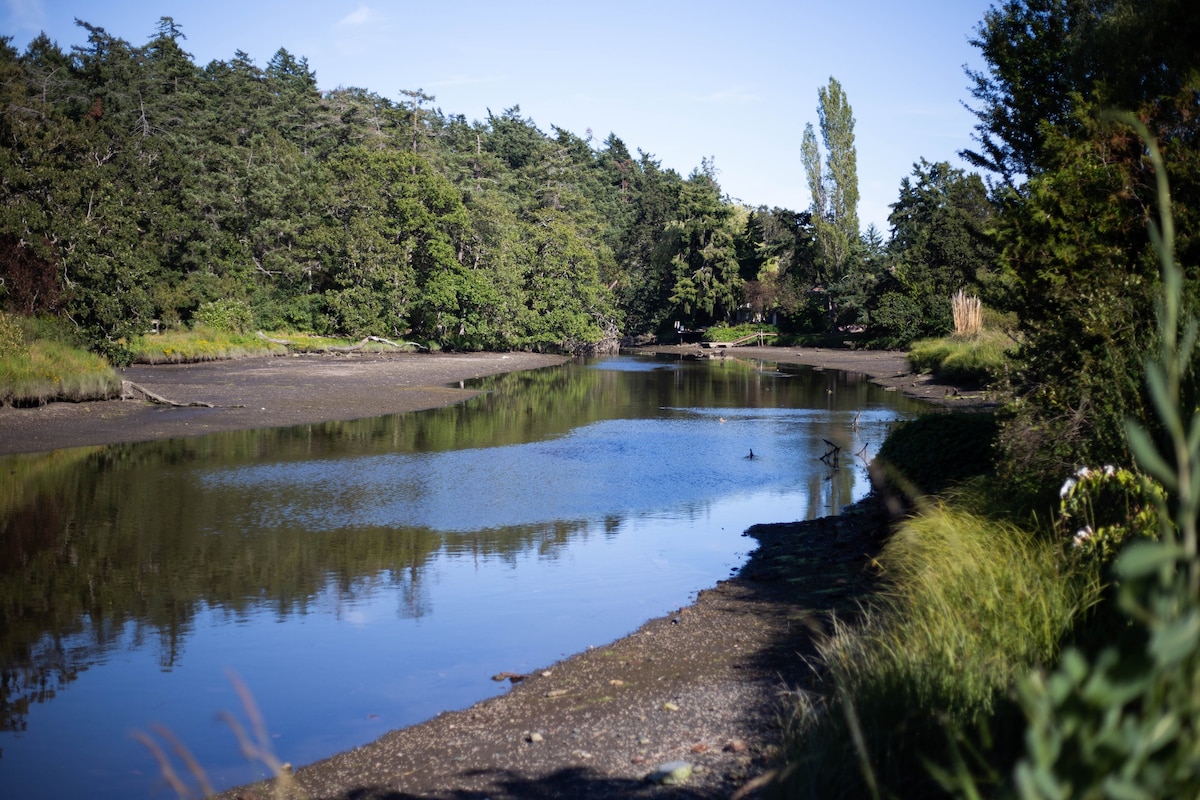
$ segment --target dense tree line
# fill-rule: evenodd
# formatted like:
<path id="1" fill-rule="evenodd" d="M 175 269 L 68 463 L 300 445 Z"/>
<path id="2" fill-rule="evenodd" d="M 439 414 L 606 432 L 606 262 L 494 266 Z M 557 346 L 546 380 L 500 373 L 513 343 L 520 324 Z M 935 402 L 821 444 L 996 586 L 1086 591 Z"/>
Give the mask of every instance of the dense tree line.
<path id="1" fill-rule="evenodd" d="M 1171 188 L 1177 235 L 1177 255 L 1188 276 L 1187 299 L 1194 313 L 1200 254 L 1200 128 L 1196 119 L 1200 90 L 1200 6 L 1183 0 L 1011 0 L 987 13 L 974 39 L 988 66 L 972 75 L 978 148 L 963 154 L 992 175 L 998 211 L 995 240 L 1009 284 L 1009 303 L 1021 313 L 1022 341 L 1014 387 L 1019 399 L 1004 428 L 1009 463 L 1035 485 L 1054 486 L 1081 464 L 1130 463 L 1123 426 L 1127 416 L 1153 417 L 1143 381 L 1145 359 L 1156 338 L 1155 298 L 1160 291 L 1159 264 L 1148 234 L 1148 223 L 1156 210 L 1155 178 L 1143 140 L 1119 114 L 1131 114 L 1145 124 L 1163 151 Z M 1193 408 L 1198 394 L 1193 384 L 1185 399 Z"/>
<path id="2" fill-rule="evenodd" d="M 244 51 L 199 67 L 185 50 L 186 36 L 173 19 L 163 17 L 152 40 L 139 47 L 81 21 L 87 43 L 64 50 L 43 35 L 19 53 L 3 40 L 0 59 L 0 306 L 13 313 L 59 315 L 71 321 L 93 347 L 119 359 L 130 336 L 150 330 L 152 319 L 167 327 L 191 324 L 206 305 L 235 305 L 258 328 L 407 338 L 450 348 L 584 349 L 617 336 L 662 333 L 679 324 L 691 328 L 746 317 L 768 317 L 801 330 L 867 324 L 878 307 L 892 339 L 939 330 L 949 315 L 924 314 L 933 297 L 898 304 L 896 297 L 918 283 L 890 280 L 893 265 L 917 255 L 907 243 L 886 258 L 879 232 L 859 236 L 852 117 L 847 97 L 835 80 L 818 94 L 830 169 L 811 210 L 748 208 L 729 202 L 708 159 L 685 178 L 611 134 L 601 142 L 557 128 L 545 133 L 516 106 L 479 122 L 443 112 L 421 89 L 402 92 L 397 102 L 355 86 L 320 91 L 308 61 L 280 48 L 261 69 Z M 914 197 L 904 203 L 957 203 L 956 195 Z"/>

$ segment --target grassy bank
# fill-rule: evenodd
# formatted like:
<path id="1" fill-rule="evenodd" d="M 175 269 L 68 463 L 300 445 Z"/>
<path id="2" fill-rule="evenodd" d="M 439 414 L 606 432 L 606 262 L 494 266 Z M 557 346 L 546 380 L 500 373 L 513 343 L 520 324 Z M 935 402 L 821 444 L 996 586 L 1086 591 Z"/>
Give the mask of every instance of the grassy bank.
<path id="1" fill-rule="evenodd" d="M 0 404 L 19 406 L 34 406 L 53 401 L 69 401 L 74 402 L 108 399 L 120 395 L 121 379 L 104 358 L 85 350 L 72 340 L 69 332 L 45 321 L 26 319 L 0 313 Z"/>
<path id="2" fill-rule="evenodd" d="M 288 347 L 253 334 L 232 332 L 203 327 L 193 329 L 175 330 L 137 337 L 130 345 L 134 363 L 156 364 L 171 363 L 188 363 L 285 354 Z"/>
<path id="3" fill-rule="evenodd" d="M 74 402 L 109 399 L 120 395 L 122 381 L 104 358 L 59 342 L 39 341 L 29 345 L 24 352 L 0 356 L 0 403 L 19 406 L 34 406 L 53 401 L 67 401 Z"/>
<path id="4" fill-rule="evenodd" d="M 943 773 L 952 774 L 964 753 L 971 754 L 971 769 L 979 783 L 995 783 L 1020 754 L 1025 724 L 1010 692 L 1016 681 L 1039 665 L 1056 661 L 1061 643 L 1085 610 L 1097 601 L 1100 583 L 1094 570 L 1062 560 L 1060 547 L 1047 537 L 940 502 L 902 523 L 874 563 L 881 574 L 881 591 L 866 603 L 865 623 L 839 627 L 820 647 L 826 702 L 798 704 L 790 729 L 788 766 L 783 770 L 779 795 L 789 798 L 941 796 Z"/>
<path id="5" fill-rule="evenodd" d="M 73 332 L 59 321 L 0 314 L 0 403 L 24 407 L 59 401 L 73 402 L 110 399 L 120 396 L 122 380 L 106 359 L 85 349 L 75 338 Z M 292 332 L 248 333 L 201 325 L 195 327 L 139 336 L 128 343 L 127 350 L 132 363 L 154 364 L 187 363 L 280 355 L 288 353 L 354 352 L 394 352 L 417 347 L 406 343 L 392 343 L 381 340 L 354 340 Z"/>
<path id="6" fill-rule="evenodd" d="M 995 329 L 986 329 L 974 334 L 916 341 L 912 344 L 908 356 L 912 369 L 917 372 L 931 373 L 949 382 L 987 386 L 995 384 L 1006 375 L 1009 364 L 1009 351 L 1016 344 L 1007 332 Z"/>
<path id="7" fill-rule="evenodd" d="M 878 577 L 877 591 L 864 600 L 862 622 L 840 625 L 819 645 L 819 700 L 799 698 L 789 726 L 787 759 L 776 788 L 778 796 L 791 798 L 956 796 L 949 786 L 969 772 L 969 783 L 985 795 L 1004 793 L 1024 746 L 1025 718 L 1013 688 L 1038 667 L 1054 663 L 1101 598 L 1104 562 L 1070 549 L 1071 532 L 1010 514 L 1001 505 L 1007 493 L 994 480 L 993 445 L 998 428 L 991 412 L 937 412 L 895 426 L 873 465 L 882 495 L 892 499 L 894 508 L 904 508 L 882 550 L 871 565 Z M 1093 512 L 1100 508 L 1081 496 L 1075 504 Z M 1091 490 L 1114 489 L 1099 479 Z"/>

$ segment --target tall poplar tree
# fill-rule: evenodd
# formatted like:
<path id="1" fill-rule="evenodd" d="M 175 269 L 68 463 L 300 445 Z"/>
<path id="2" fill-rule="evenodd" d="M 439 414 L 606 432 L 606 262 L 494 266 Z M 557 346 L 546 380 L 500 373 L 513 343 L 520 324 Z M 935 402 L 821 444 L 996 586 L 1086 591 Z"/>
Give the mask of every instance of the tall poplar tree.
<path id="1" fill-rule="evenodd" d="M 802 143 L 802 158 L 812 198 L 813 221 L 816 231 L 820 261 L 826 280 L 836 281 L 845 277 L 849 267 L 850 257 L 859 240 L 859 224 L 857 208 L 859 198 L 854 135 L 854 118 L 846 94 L 837 80 L 831 76 L 828 86 L 818 89 L 818 115 L 825 153 L 824 165 L 812 123 L 806 125 Z"/>

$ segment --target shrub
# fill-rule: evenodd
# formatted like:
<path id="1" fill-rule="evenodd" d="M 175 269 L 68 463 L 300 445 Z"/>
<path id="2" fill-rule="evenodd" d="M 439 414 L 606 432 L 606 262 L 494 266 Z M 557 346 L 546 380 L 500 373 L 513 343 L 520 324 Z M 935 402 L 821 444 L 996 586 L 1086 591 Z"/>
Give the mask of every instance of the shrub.
<path id="1" fill-rule="evenodd" d="M 196 311 L 193 321 L 197 325 L 215 330 L 236 333 L 244 333 L 253 329 L 254 325 L 254 314 L 250 304 L 243 300 L 226 299 L 203 303 Z"/>
<path id="2" fill-rule="evenodd" d="M 947 335 L 952 329 L 951 309 L 944 297 L 940 298 L 927 295 L 913 297 L 905 293 L 892 291 L 883 294 L 871 315 L 871 333 L 875 340 L 886 347 L 907 347 L 910 343 L 923 337 Z"/>
<path id="3" fill-rule="evenodd" d="M 1061 503 L 1055 527 L 1061 541 L 1073 557 L 1099 560 L 1104 563 L 1110 561 L 1131 537 L 1156 536 L 1160 527 L 1159 508 L 1166 498 L 1162 486 L 1145 475 L 1109 465 L 1102 468 L 1080 468 L 1060 489 Z"/>
<path id="4" fill-rule="evenodd" d="M 998 429 L 994 414 L 979 412 L 941 412 L 928 414 L 900 423 L 894 427 L 881 447 L 875 461 L 875 471 L 894 484 L 899 485 L 906 494 L 937 494 L 969 478 L 990 472 L 994 467 L 993 444 Z"/>
<path id="5" fill-rule="evenodd" d="M 777 334 L 778 330 L 775 326 L 767 324 L 755 324 L 746 323 L 733 326 L 725 325 L 715 325 L 708 328 L 703 337 L 703 341 L 718 342 L 732 342 L 758 333 Z"/>
<path id="6" fill-rule="evenodd" d="M 0 312 L 0 357 L 14 356 L 22 352 L 26 349 L 25 337 L 17 318 L 4 312 Z"/>

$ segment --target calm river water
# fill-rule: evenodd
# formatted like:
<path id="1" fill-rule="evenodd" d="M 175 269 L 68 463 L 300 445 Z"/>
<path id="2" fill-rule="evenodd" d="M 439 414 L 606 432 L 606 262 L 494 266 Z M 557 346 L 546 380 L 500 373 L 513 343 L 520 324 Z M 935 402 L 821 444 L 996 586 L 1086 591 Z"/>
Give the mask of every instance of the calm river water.
<path id="1" fill-rule="evenodd" d="M 629 633 L 646 620 L 679 607 L 738 568 L 755 542 L 741 535 L 749 525 L 833 514 L 869 489 L 863 462 L 845 455 L 838 470 L 819 461 L 827 439 L 873 454 L 894 420 L 915 414 L 918 405 L 849 375 L 733 359 L 699 362 L 620 357 L 486 379 L 487 393 L 464 405 L 405 415 L 0 459 L 0 733 L 0 796 L 16 798 L 172 798 L 139 731 L 170 749 L 164 730 L 186 743 L 219 789 L 259 778 L 262 770 L 241 758 L 224 712 L 247 721 L 230 675 L 240 678 L 258 702 L 280 759 L 302 765 L 505 690 L 489 676 L 502 671 L 525 672 Z"/>

